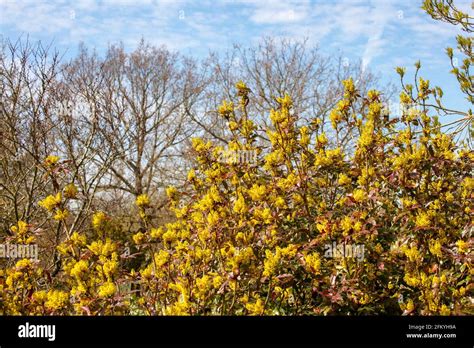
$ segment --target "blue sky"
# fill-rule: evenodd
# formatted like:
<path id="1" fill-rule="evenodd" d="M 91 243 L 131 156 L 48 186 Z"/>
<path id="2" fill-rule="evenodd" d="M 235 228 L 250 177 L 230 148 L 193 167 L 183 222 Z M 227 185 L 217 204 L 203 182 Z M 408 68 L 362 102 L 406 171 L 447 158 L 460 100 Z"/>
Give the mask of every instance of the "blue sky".
<path id="1" fill-rule="evenodd" d="M 149 42 L 203 58 L 209 50 L 220 51 L 230 47 L 234 43 L 249 45 L 255 44 L 263 36 L 278 36 L 299 40 L 306 37 L 311 45 L 319 45 L 321 52 L 327 55 L 340 53 L 350 61 L 360 59 L 372 71 L 381 75 L 383 81 L 398 81 L 394 69 L 398 65 L 409 67 L 408 73 L 413 72 L 413 63 L 420 59 L 423 67 L 422 75 L 436 85 L 440 85 L 446 93 L 445 101 L 448 106 L 467 108 L 467 103 L 457 91 L 457 82 L 449 73 L 450 68 L 449 61 L 444 52 L 447 46 L 455 47 L 455 36 L 462 32 L 453 26 L 433 20 L 420 9 L 421 0 L 302 0 L 295 1 L 251 0 L 178 1 L 166 0 L 78 0 L 74 1 L 14 0 L 0 0 L 0 32 L 5 37 L 11 39 L 28 34 L 30 39 L 51 42 L 61 51 L 67 51 L 67 57 L 75 54 L 81 41 L 103 53 L 109 44 L 122 41 L 127 50 L 133 50 L 142 37 Z M 457 0 L 457 7 L 470 12 L 471 0 Z"/>

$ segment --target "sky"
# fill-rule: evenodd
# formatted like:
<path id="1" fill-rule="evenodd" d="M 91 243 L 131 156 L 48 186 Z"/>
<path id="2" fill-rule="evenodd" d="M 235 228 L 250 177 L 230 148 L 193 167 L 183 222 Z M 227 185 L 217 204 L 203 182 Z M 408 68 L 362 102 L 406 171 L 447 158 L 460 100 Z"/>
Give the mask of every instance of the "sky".
<path id="1" fill-rule="evenodd" d="M 133 50 L 142 38 L 154 45 L 165 45 L 170 49 L 198 57 L 205 57 L 210 50 L 220 52 L 230 48 L 235 42 L 247 46 L 255 45 L 264 36 L 282 37 L 294 40 L 308 39 L 308 44 L 318 46 L 321 53 L 328 55 L 341 54 L 347 62 L 361 60 L 366 67 L 381 77 L 382 82 L 394 82 L 398 85 L 398 77 L 395 72 L 395 66 L 407 66 L 407 80 L 412 76 L 414 63 L 419 59 L 422 64 L 422 76 L 444 89 L 446 106 L 467 110 L 469 105 L 458 91 L 456 78 L 449 73 L 450 64 L 444 50 L 447 46 L 455 47 L 455 36 L 462 33 L 460 29 L 446 23 L 435 21 L 420 8 L 422 0 L 214 0 L 210 1 L 172 0 L 82 0 L 71 1 L 51 0 L 0 0 L 0 35 L 14 41 L 20 36 L 52 44 L 61 52 L 66 52 L 65 58 L 73 57 L 81 42 L 101 53 L 111 44 L 123 42 L 126 50 Z M 456 6 L 472 15 L 471 0 L 456 0 Z M 460 62 L 464 57 L 454 51 Z"/>

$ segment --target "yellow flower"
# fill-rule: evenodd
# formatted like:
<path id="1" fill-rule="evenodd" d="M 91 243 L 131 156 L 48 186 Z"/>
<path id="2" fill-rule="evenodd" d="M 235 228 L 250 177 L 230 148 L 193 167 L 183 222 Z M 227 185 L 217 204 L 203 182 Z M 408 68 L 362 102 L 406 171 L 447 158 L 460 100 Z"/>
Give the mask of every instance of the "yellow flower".
<path id="1" fill-rule="evenodd" d="M 282 178 L 277 182 L 277 186 L 282 189 L 285 190 L 291 189 L 292 188 L 296 185 L 298 181 L 298 177 L 292 171 L 286 178 Z"/>
<path id="2" fill-rule="evenodd" d="M 85 235 L 79 234 L 79 233 L 75 231 L 71 236 L 71 241 L 73 241 L 76 245 L 81 246 L 82 246 L 86 245 L 87 239 Z"/>
<path id="3" fill-rule="evenodd" d="M 162 235 L 162 239 L 164 243 L 170 243 L 174 242 L 177 238 L 176 232 L 172 230 L 168 230 Z"/>
<path id="4" fill-rule="evenodd" d="M 466 177 L 460 185 L 468 191 L 470 191 L 474 190 L 474 178 L 468 177 Z"/>
<path id="5" fill-rule="evenodd" d="M 166 307 L 165 314 L 169 315 L 183 316 L 191 314 L 189 312 L 190 304 L 186 297 L 182 296 L 180 296 L 179 300 L 176 302 L 171 306 Z"/>
<path id="6" fill-rule="evenodd" d="M 235 86 L 236 86 L 237 90 L 238 90 L 238 94 L 239 96 L 246 95 L 250 90 L 243 81 L 238 81 Z"/>
<path id="7" fill-rule="evenodd" d="M 112 282 L 107 282 L 105 283 L 99 287 L 98 292 L 98 296 L 102 298 L 113 296 L 116 292 L 116 287 L 114 283 Z"/>
<path id="8" fill-rule="evenodd" d="M 328 140 L 325 133 L 321 133 L 317 138 L 318 146 L 325 146 L 328 142 Z"/>
<path id="9" fill-rule="evenodd" d="M 195 169 L 190 169 L 187 175 L 187 177 L 188 181 L 192 181 L 196 178 L 196 174 L 194 170 Z"/>
<path id="10" fill-rule="evenodd" d="M 328 230 L 329 225 L 327 219 L 323 219 L 319 218 L 318 221 L 316 225 L 317 230 L 321 233 L 325 233 L 329 231 Z"/>
<path id="11" fill-rule="evenodd" d="M 112 277 L 118 269 L 119 265 L 117 261 L 112 259 L 113 260 L 108 260 L 104 262 L 103 267 L 104 274 L 105 274 L 108 279 Z"/>
<path id="12" fill-rule="evenodd" d="M 333 128 L 336 129 L 338 125 L 342 119 L 342 116 L 339 110 L 335 109 L 331 111 L 329 117 Z"/>
<path id="13" fill-rule="evenodd" d="M 404 208 L 409 208 L 413 206 L 417 203 L 415 199 L 412 199 L 408 197 L 404 197 L 406 198 L 402 198 L 401 201 L 403 205 Z"/>
<path id="14" fill-rule="evenodd" d="M 300 144 L 305 147 L 309 144 L 310 140 L 309 133 L 309 128 L 305 126 L 304 126 L 300 128 Z"/>
<path id="15" fill-rule="evenodd" d="M 262 210 L 258 208 L 254 210 L 254 215 L 266 224 L 270 224 L 271 223 L 273 219 L 272 216 L 271 211 L 269 208 L 265 208 Z"/>
<path id="16" fill-rule="evenodd" d="M 413 245 L 411 248 L 405 247 L 403 250 L 405 254 L 411 262 L 415 262 L 421 260 L 421 255 L 416 246 L 417 245 Z"/>
<path id="17" fill-rule="evenodd" d="M 158 268 L 160 268 L 166 264 L 170 259 L 170 255 L 167 251 L 163 250 L 158 251 L 160 252 L 154 254 L 154 258 L 155 266 Z"/>
<path id="18" fill-rule="evenodd" d="M 247 310 L 248 310 L 250 315 L 263 315 L 264 313 L 264 301 L 263 303 L 262 299 L 258 298 L 255 303 L 247 303 L 245 306 Z"/>
<path id="19" fill-rule="evenodd" d="M 277 249 L 275 253 L 273 253 L 269 250 L 265 250 L 266 257 L 264 261 L 264 267 L 263 276 L 268 277 L 274 274 L 279 264 L 281 257 L 281 253 L 280 249 Z"/>
<path id="20" fill-rule="evenodd" d="M 442 257 L 442 252 L 441 248 L 442 248 L 441 244 L 439 240 L 435 240 L 437 241 L 430 241 L 429 244 L 429 249 L 432 254 L 439 257 Z"/>
<path id="21" fill-rule="evenodd" d="M 246 213 L 248 209 L 242 194 L 240 194 L 239 193 L 238 198 L 235 202 L 233 207 L 233 211 L 236 213 L 242 214 Z"/>
<path id="22" fill-rule="evenodd" d="M 319 274 L 320 272 L 321 262 L 320 255 L 316 252 L 309 254 L 304 257 L 305 262 L 305 266 L 308 271 L 314 274 Z"/>
<path id="23" fill-rule="evenodd" d="M 141 277 L 144 279 L 150 279 L 152 277 L 153 273 L 153 265 L 151 264 L 149 264 L 146 268 L 141 270 L 140 273 Z"/>
<path id="24" fill-rule="evenodd" d="M 70 275 L 74 277 L 79 278 L 89 270 L 89 265 L 87 261 L 85 260 L 79 260 L 72 268 L 70 272 Z"/>
<path id="25" fill-rule="evenodd" d="M 41 290 L 33 293 L 33 299 L 38 302 L 41 303 L 43 303 L 47 301 L 48 294 L 46 291 L 42 290 Z"/>
<path id="26" fill-rule="evenodd" d="M 351 179 L 345 174 L 344 173 L 340 173 L 338 179 L 338 184 L 343 186 L 351 183 Z"/>
<path id="27" fill-rule="evenodd" d="M 275 200 L 275 206 L 279 208 L 284 208 L 286 207 L 286 203 L 284 198 L 280 196 L 278 196 Z"/>
<path id="28" fill-rule="evenodd" d="M 199 138 L 200 137 L 196 137 L 191 139 L 192 143 L 192 147 L 198 152 L 201 152 L 204 148 L 205 147 L 203 139 Z"/>
<path id="29" fill-rule="evenodd" d="M 64 308 L 69 302 L 69 297 L 68 293 L 62 291 L 56 290 L 50 290 L 47 294 L 47 300 L 45 303 L 45 307 L 48 309 L 52 310 L 56 310 Z"/>
<path id="30" fill-rule="evenodd" d="M 239 124 L 238 123 L 234 121 L 230 121 L 228 125 L 229 129 L 232 131 L 234 131 L 238 129 L 239 128 Z"/>
<path id="31" fill-rule="evenodd" d="M 415 308 L 414 303 L 412 299 L 409 299 L 406 305 L 406 309 L 408 312 L 412 312 L 414 309 Z"/>
<path id="32" fill-rule="evenodd" d="M 215 289 L 219 289 L 223 283 L 224 282 L 222 277 L 218 275 L 213 278 L 213 286 Z"/>
<path id="33" fill-rule="evenodd" d="M 344 87 L 345 92 L 344 96 L 347 98 L 352 96 L 355 92 L 356 91 L 354 83 L 352 77 L 348 79 L 342 81 L 342 83 Z M 372 92 L 373 94 L 373 91 Z M 370 94 L 369 95 L 370 97 Z"/>
<path id="34" fill-rule="evenodd" d="M 15 268 L 19 269 L 21 270 L 32 266 L 31 260 L 27 259 L 21 259 L 15 264 Z"/>
<path id="35" fill-rule="evenodd" d="M 42 207 L 50 212 L 55 208 L 61 203 L 61 194 L 60 192 L 55 195 L 56 196 L 50 195 L 48 196 L 37 204 Z"/>
<path id="36" fill-rule="evenodd" d="M 176 188 L 174 186 L 170 186 L 166 188 L 166 194 L 170 200 L 175 200 L 176 197 L 178 192 Z"/>
<path id="37" fill-rule="evenodd" d="M 440 313 L 443 316 L 449 316 L 451 313 L 450 309 L 449 308 L 449 307 L 444 304 L 441 306 Z"/>
<path id="38" fill-rule="evenodd" d="M 357 202 L 361 202 L 367 199 L 367 194 L 364 190 L 360 189 L 357 189 L 353 191 L 353 197 Z"/>
<path id="39" fill-rule="evenodd" d="M 381 244 L 379 243 L 378 242 L 374 249 L 375 252 L 376 250 L 376 253 L 381 254 L 383 251 L 384 250 Z"/>
<path id="40" fill-rule="evenodd" d="M 347 234 L 351 229 L 353 226 L 353 222 L 351 218 L 347 216 L 345 216 L 341 221 L 341 223 L 340 224 L 344 234 L 347 235 Z"/>
<path id="41" fill-rule="evenodd" d="M 266 192 L 266 188 L 265 185 L 260 185 L 254 184 L 249 190 L 248 192 L 252 200 L 257 201 L 258 201 L 265 197 Z"/>
<path id="42" fill-rule="evenodd" d="M 454 200 L 454 196 L 451 192 L 447 192 L 445 195 L 446 200 L 448 203 L 452 203 Z"/>
<path id="43" fill-rule="evenodd" d="M 163 227 L 159 227 L 161 228 L 152 228 L 150 232 L 150 235 L 152 239 L 159 239 L 163 235 L 165 231 L 164 231 Z"/>
<path id="44" fill-rule="evenodd" d="M 55 214 L 54 216 L 54 220 L 61 221 L 65 220 L 68 217 L 69 213 L 67 209 L 62 209 L 64 210 L 58 209 L 57 209 Z"/>
<path id="45" fill-rule="evenodd" d="M 116 249 L 116 246 L 108 237 L 105 242 L 101 241 L 102 240 L 92 242 L 88 247 L 88 249 L 92 251 L 95 255 L 100 256 L 104 256 L 106 257 L 112 254 Z"/>
<path id="46" fill-rule="evenodd" d="M 430 226 L 430 219 L 428 214 L 422 211 L 416 216 L 415 225 L 420 228 L 426 228 Z"/>
<path id="47" fill-rule="evenodd" d="M 147 194 L 142 194 L 138 196 L 137 197 L 135 201 L 136 206 L 140 208 L 149 206 L 150 202 L 149 198 Z"/>
<path id="48" fill-rule="evenodd" d="M 94 229 L 98 230 L 104 227 L 107 217 L 105 213 L 101 211 L 99 211 L 94 214 L 92 218 L 92 225 Z"/>
<path id="49" fill-rule="evenodd" d="M 58 162 L 60 158 L 59 157 L 54 155 L 49 155 L 51 156 L 46 157 L 45 162 L 44 162 L 46 166 L 54 166 Z"/>
<path id="50" fill-rule="evenodd" d="M 359 298 L 359 303 L 363 305 L 370 303 L 371 299 L 370 295 L 366 294 L 363 295 L 363 296 Z"/>
<path id="51" fill-rule="evenodd" d="M 360 137 L 358 143 L 361 148 L 363 148 L 367 147 L 371 145 L 374 139 L 373 132 L 374 134 L 374 128 L 373 121 L 368 121 L 364 126 Z"/>
<path id="52" fill-rule="evenodd" d="M 142 232 L 138 232 L 132 236 L 133 241 L 138 245 L 143 243 L 145 240 L 145 236 Z"/>
<path id="53" fill-rule="evenodd" d="M 297 245 L 291 244 L 290 244 L 286 247 L 281 249 L 281 255 L 286 258 L 289 259 L 290 259 L 294 258 L 298 250 L 298 249 Z"/>
<path id="54" fill-rule="evenodd" d="M 210 227 L 217 225 L 220 219 L 219 214 L 215 211 L 210 211 L 207 217 L 207 220 Z"/>
<path id="55" fill-rule="evenodd" d="M 463 254 L 467 253 L 469 245 L 468 243 L 462 240 L 458 240 L 456 243 L 457 248 L 459 253 Z"/>
<path id="56" fill-rule="evenodd" d="M 266 169 L 270 169 L 275 166 L 277 166 L 282 163 L 284 156 L 281 150 L 276 150 L 272 152 L 265 156 L 265 167 Z"/>
<path id="57" fill-rule="evenodd" d="M 17 226 L 13 226 L 10 228 L 12 232 L 16 234 L 18 238 L 19 237 L 24 237 L 26 234 L 28 230 L 28 224 L 25 222 L 21 220 L 20 219 L 17 223 Z"/>
<path id="58" fill-rule="evenodd" d="M 196 278 L 196 285 L 197 289 L 196 296 L 199 299 L 204 299 L 212 288 L 213 284 L 210 277 L 207 275 L 205 275 L 200 278 Z"/>
<path id="59" fill-rule="evenodd" d="M 359 185 L 366 185 L 369 181 L 370 177 L 373 176 L 375 171 L 373 167 L 368 167 L 370 168 L 363 168 L 357 182 L 358 182 Z"/>
<path id="60" fill-rule="evenodd" d="M 287 109 L 291 107 L 292 105 L 292 101 L 291 97 L 287 94 L 284 94 L 286 95 L 282 98 L 277 98 L 277 102 L 281 105 L 282 108 L 286 108 Z"/>
<path id="61" fill-rule="evenodd" d="M 225 117 L 229 117 L 232 113 L 234 110 L 234 106 L 232 102 L 227 102 L 225 99 L 222 104 L 218 107 L 218 112 L 221 116 Z"/>

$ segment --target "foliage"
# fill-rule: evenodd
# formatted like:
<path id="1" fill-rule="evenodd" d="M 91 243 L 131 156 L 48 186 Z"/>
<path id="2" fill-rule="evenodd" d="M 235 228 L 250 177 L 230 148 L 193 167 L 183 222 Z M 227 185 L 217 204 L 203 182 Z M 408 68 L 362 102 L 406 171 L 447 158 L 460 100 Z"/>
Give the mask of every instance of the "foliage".
<path id="1" fill-rule="evenodd" d="M 52 154 L 43 157 L 39 175 L 51 180 L 50 190 L 42 192 L 36 208 L 44 210 L 45 222 L 17 220 L 4 242 L 30 245 L 39 242 L 45 230 L 55 232 L 50 243 L 55 246 L 52 268 L 37 259 L 1 260 L 5 267 L 0 270 L 0 314 L 55 315 L 81 314 L 86 315 L 144 314 L 153 315 L 353 315 L 376 314 L 425 315 L 472 315 L 472 222 L 474 187 L 473 171 L 474 155 L 466 143 L 454 141 L 456 134 L 445 132 L 435 112 L 451 113 L 442 103 L 442 90 L 417 75 L 421 66 L 416 63 L 415 86 L 404 83 L 404 68 L 396 68 L 402 80 L 401 115 L 394 115 L 385 106 L 383 94 L 375 89 L 363 94 L 351 78 L 343 80 L 343 95 L 328 115 L 331 129 L 324 122 L 325 115 L 301 118 L 289 94 L 275 98 L 276 106 L 270 109 L 268 121 L 259 126 L 252 118 L 252 90 L 241 80 L 235 86 L 235 98 L 223 101 L 216 111 L 230 135 L 226 150 L 219 143 L 200 138 L 192 138 L 192 154 L 197 164 L 188 172 L 186 186 L 166 188 L 167 202 L 174 215 L 173 221 L 159 224 L 154 217 L 156 198 L 139 190 L 129 216 L 139 222 L 125 230 L 122 217 L 97 208 L 86 224 L 78 224 L 80 213 L 75 207 L 89 204 L 77 176 L 68 176 L 71 161 Z M 434 18 L 461 24 L 465 31 L 473 31 L 468 17 L 454 9 L 451 1 L 425 1 L 424 7 Z M 460 68 L 452 66 L 462 91 L 472 104 L 472 77 L 469 70 L 472 59 L 472 38 L 458 38 L 458 46 L 467 56 Z M 256 153 L 256 161 L 222 161 L 222 151 Z M 468 126 L 472 128 L 472 110 L 465 112 L 455 111 Z M 263 135 L 270 144 L 259 141 Z"/>
<path id="2" fill-rule="evenodd" d="M 188 193 L 170 187 L 167 191 L 177 221 L 156 227 L 149 224 L 146 208 L 151 203 L 148 197 L 140 196 L 136 201 L 143 224 L 133 238 L 137 253 L 146 259 L 138 269 L 127 270 L 123 265 L 129 254 L 120 251 L 124 247 L 111 239 L 106 214 L 98 212 L 91 223 L 101 237 L 89 243 L 85 235 L 74 232 L 58 248 L 62 258 L 61 274 L 47 290 L 37 288 L 32 280 L 44 272 L 31 261 L 22 260 L 4 273 L 2 284 L 2 313 L 75 313 L 108 314 L 134 312 L 152 314 L 369 314 L 377 313 L 464 314 L 469 313 L 469 298 L 466 294 L 472 285 L 471 246 L 473 179 L 473 153 L 466 148 L 457 148 L 450 135 L 442 133 L 437 119 L 419 110 L 408 109 L 400 119 L 389 118 L 376 90 L 360 97 L 351 79 L 344 82 L 345 95 L 331 114 L 335 132 L 346 122 L 356 125 L 359 133 L 354 151 L 347 153 L 327 144 L 316 117 L 310 125 L 296 126 L 298 116 L 292 112 L 292 101 L 288 95 L 278 99 L 279 107 L 269 113 L 273 126 L 265 131 L 272 142 L 271 150 L 260 154 L 258 164 L 215 162 L 221 148 L 201 139 L 192 139 L 198 165 L 188 176 L 193 189 Z M 245 117 L 248 91 L 241 82 L 237 87 L 242 102 L 237 106 L 224 103 L 220 113 L 240 125 L 232 131 L 231 149 L 263 151 L 255 145 L 256 127 Z M 328 257 L 326 245 L 334 242 L 364 246 L 364 258 Z M 40 202 L 58 224 L 65 223 L 54 215 L 54 209 L 65 209 L 61 194 L 55 192 Z M 352 105 L 357 101 L 363 101 L 363 114 L 352 113 Z M 27 225 L 20 222 L 13 231 L 19 239 Z"/>

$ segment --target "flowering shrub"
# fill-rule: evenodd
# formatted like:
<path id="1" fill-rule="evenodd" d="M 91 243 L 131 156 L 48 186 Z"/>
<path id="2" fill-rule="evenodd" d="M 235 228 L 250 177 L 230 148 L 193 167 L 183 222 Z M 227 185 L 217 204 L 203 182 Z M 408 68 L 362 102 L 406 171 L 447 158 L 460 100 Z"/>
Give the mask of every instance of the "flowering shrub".
<path id="1" fill-rule="evenodd" d="M 291 112 L 292 102 L 289 96 L 278 99 L 279 108 L 271 111 L 272 128 L 266 130 L 271 145 L 267 154 L 256 142 L 256 127 L 246 118 L 245 99 L 248 93 L 243 84 L 236 85 L 242 102 L 237 108 L 224 102 L 220 114 L 240 125 L 232 131 L 231 149 L 259 151 L 262 157 L 257 165 L 219 163 L 212 160 L 219 147 L 197 138 L 193 142 L 199 166 L 188 174 L 193 190 L 188 194 L 169 187 L 168 193 L 177 221 L 135 236 L 141 251 L 150 255 L 150 261 L 136 274 L 148 313 L 177 314 L 371 314 L 376 313 L 459 314 L 468 312 L 469 300 L 465 293 L 471 285 L 470 241 L 473 183 L 471 176 L 473 155 L 467 148 L 457 148 L 450 136 L 441 132 L 439 121 L 423 111 L 409 110 L 399 119 L 389 118 L 376 91 L 370 91 L 364 99 L 365 112 L 357 116 L 351 106 L 360 98 L 351 79 L 344 82 L 345 96 L 330 115 L 335 134 L 346 123 L 356 124 L 360 134 L 351 153 L 344 153 L 335 145 L 330 145 L 316 118 L 309 125 L 297 126 L 298 117 Z M 325 258 L 325 246 L 333 242 L 365 246 L 365 259 Z"/>
<path id="2" fill-rule="evenodd" d="M 270 126 L 262 129 L 251 120 L 247 107 L 251 101 L 251 91 L 242 81 L 236 84 L 238 103 L 223 101 L 217 112 L 227 123 L 231 138 L 226 148 L 200 138 L 191 139 L 196 165 L 187 175 L 188 188 L 167 187 L 166 193 L 174 221 L 158 224 L 152 215 L 153 198 L 141 192 L 135 198 L 136 219 L 127 230 L 122 219 L 97 209 L 91 217 L 89 228 L 76 230 L 78 219 L 73 205 L 81 202 L 81 193 L 75 183 L 59 177 L 67 171 L 67 162 L 54 155 L 48 156 L 43 162 L 45 175 L 51 178 L 55 192 L 46 193 L 38 203 L 48 216 L 43 223 L 18 221 L 5 242 L 29 245 L 38 242 L 42 227 L 54 232 L 54 265 L 46 265 L 40 260 L 25 259 L 2 261 L 7 267 L 0 269 L 0 314 L 55 315 L 60 314 L 107 315 L 119 314 L 178 315 L 361 315 L 365 314 L 442 315 L 472 314 L 472 222 L 474 187 L 473 171 L 474 155 L 466 143 L 454 140 L 454 135 L 445 132 L 434 111 L 446 110 L 441 103 L 442 90 L 420 77 L 414 85 L 403 84 L 405 69 L 396 68 L 402 79 L 401 115 L 394 116 L 385 106 L 381 93 L 373 90 L 362 96 L 351 79 L 343 81 L 344 95 L 331 112 L 328 125 L 318 115 L 309 120 L 300 119 L 288 94 L 276 99 L 278 107 L 269 111 Z M 462 90 L 472 103 L 472 79 L 468 71 L 472 60 L 472 39 L 458 36 L 458 46 L 467 56 L 461 68 L 453 69 Z M 473 32 L 466 16 L 437 0 L 425 0 L 424 7 L 432 17 L 460 23 L 465 31 Z M 254 161 L 218 160 L 223 152 L 257 154 Z M 472 129 L 472 114 L 471 110 L 462 114 L 462 123 Z"/>
<path id="3" fill-rule="evenodd" d="M 279 108 L 270 111 L 272 126 L 265 130 L 270 145 L 258 144 L 258 129 L 247 116 L 248 90 L 242 82 L 236 86 L 242 102 L 236 106 L 225 102 L 218 112 L 229 121 L 232 138 L 229 149 L 256 151 L 259 155 L 257 163 L 225 163 L 215 160 L 222 148 L 202 139 L 192 139 L 198 166 L 187 175 L 191 190 L 166 189 L 176 220 L 163 226 L 154 226 L 145 209 L 153 203 L 147 195 L 139 195 L 135 201 L 141 221 L 139 229 L 127 243 L 133 243 L 134 256 L 124 248 L 124 242 L 114 238 L 113 221 L 102 211 L 93 215 L 89 234 L 73 231 L 57 248 L 60 267 L 54 278 L 36 262 L 24 259 L 3 271 L 0 278 L 1 296 L 0 309 L 3 314 L 241 314 L 245 315 L 356 314 L 388 313 L 433 315 L 469 314 L 472 267 L 472 240 L 473 154 L 468 148 L 456 145 L 450 135 L 443 133 L 437 119 L 418 109 L 406 109 L 400 118 L 392 118 L 384 108 L 377 90 L 360 97 L 352 80 L 346 80 L 344 97 L 331 113 L 332 137 L 325 133 L 318 117 L 301 126 L 288 95 L 278 99 Z M 48 195 L 39 203 L 56 223 L 66 226 L 73 213 L 68 211 L 66 201 L 77 194 L 74 184 L 69 184 L 60 192 Z M 344 245 L 363 245 L 363 258 L 328 256 L 328 246 L 335 242 Z M 353 140 L 353 150 L 346 153 L 336 144 L 346 125 L 356 126 L 359 136 Z M 29 226 L 20 220 L 12 229 L 15 238 L 26 243 L 35 242 Z M 141 257 L 138 267 L 130 267 L 128 258 Z M 360 100 L 364 111 L 357 115 L 352 106 Z M 55 166 L 58 159 L 51 157 L 45 161 Z M 410 102 L 403 92 L 400 100 Z"/>

